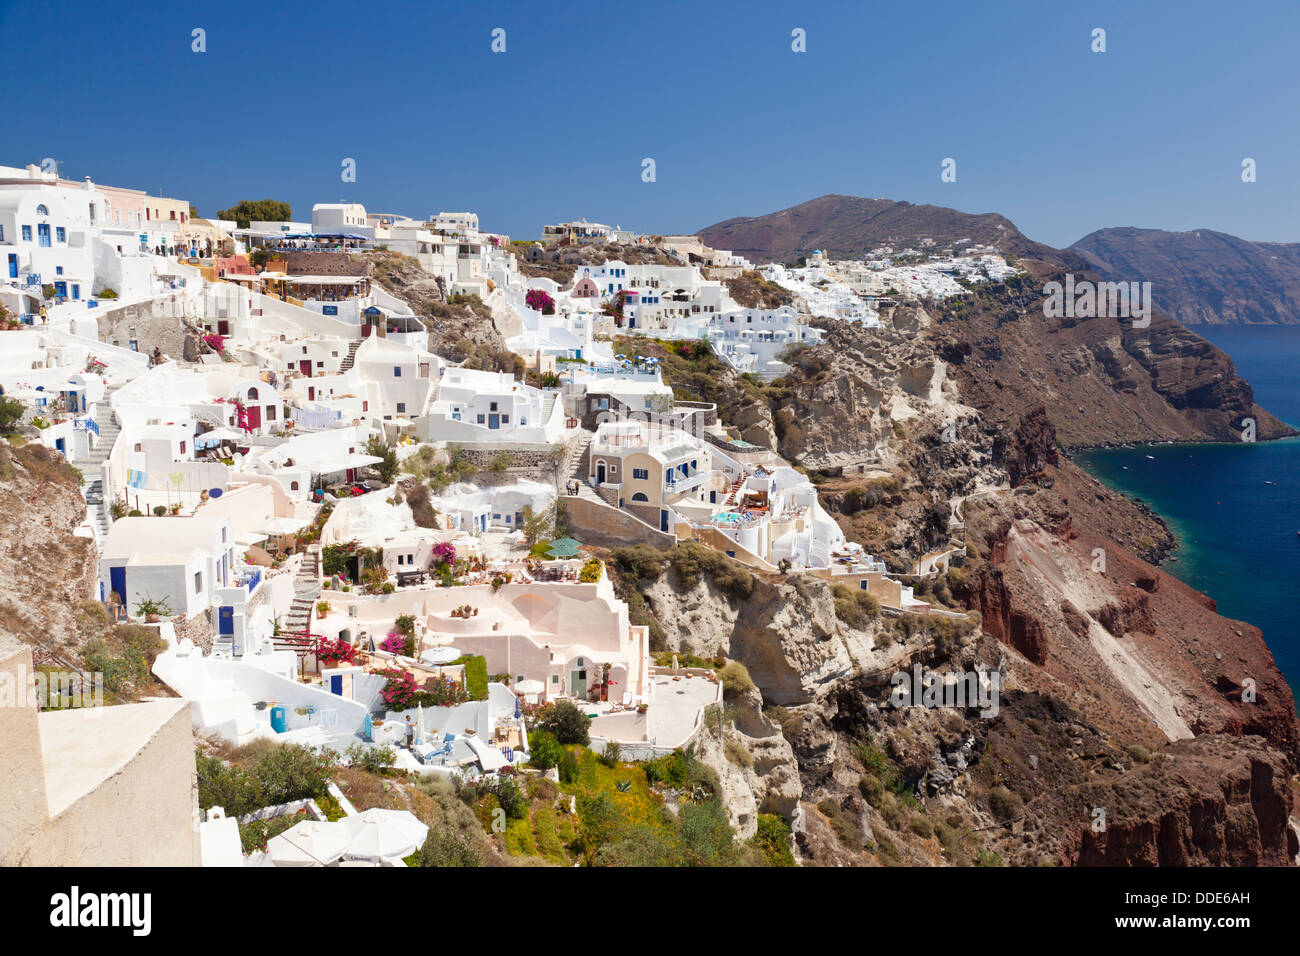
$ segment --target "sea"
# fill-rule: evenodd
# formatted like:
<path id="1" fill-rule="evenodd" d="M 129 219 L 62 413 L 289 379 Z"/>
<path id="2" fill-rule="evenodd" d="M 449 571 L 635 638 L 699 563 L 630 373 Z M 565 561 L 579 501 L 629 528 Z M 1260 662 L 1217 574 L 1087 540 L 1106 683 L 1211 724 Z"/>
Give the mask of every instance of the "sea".
<path id="1" fill-rule="evenodd" d="M 1164 519 L 1179 542 L 1162 568 L 1216 600 L 1220 614 L 1257 625 L 1294 693 L 1300 700 L 1300 633 L 1294 613 L 1300 567 L 1300 437 L 1270 442 L 1180 445 L 1174 444 L 1143 445 L 1075 453 L 1074 460 L 1109 487 L 1144 501 Z M 1300 326 L 1200 327 L 1193 329 L 1230 355 L 1240 375 L 1252 384 L 1257 403 L 1285 422 L 1300 430 Z"/>

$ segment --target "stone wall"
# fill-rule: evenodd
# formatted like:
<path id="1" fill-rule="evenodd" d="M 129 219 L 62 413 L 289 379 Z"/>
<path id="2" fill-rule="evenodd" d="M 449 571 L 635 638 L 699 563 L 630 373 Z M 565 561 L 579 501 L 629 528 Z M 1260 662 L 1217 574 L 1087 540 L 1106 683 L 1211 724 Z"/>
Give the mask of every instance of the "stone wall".
<path id="1" fill-rule="evenodd" d="M 184 293 L 173 293 L 150 300 L 112 309 L 104 309 L 102 303 L 95 316 L 100 340 L 124 348 L 130 348 L 130 340 L 136 339 L 139 353 L 149 355 L 155 347 L 161 348 L 165 355 L 178 359 L 184 355 L 187 332 L 179 316 L 184 315 L 185 303 Z"/>
<path id="2" fill-rule="evenodd" d="M 342 253 L 311 251 L 289 251 L 284 254 L 288 275 L 362 276 L 370 276 L 374 267 L 370 262 L 354 259 L 348 254 Z"/>
<path id="3" fill-rule="evenodd" d="M 676 544 L 677 538 L 673 534 L 661 532 L 639 520 L 632 515 L 591 498 L 567 496 L 562 499 L 571 533 L 585 544 L 613 548 L 640 541 L 662 548 L 668 548 Z"/>

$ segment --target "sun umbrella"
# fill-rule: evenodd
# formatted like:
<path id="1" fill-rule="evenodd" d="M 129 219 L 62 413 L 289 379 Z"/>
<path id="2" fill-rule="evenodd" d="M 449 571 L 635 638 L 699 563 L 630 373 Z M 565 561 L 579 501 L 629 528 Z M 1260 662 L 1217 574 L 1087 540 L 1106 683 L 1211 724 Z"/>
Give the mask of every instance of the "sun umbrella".
<path id="1" fill-rule="evenodd" d="M 457 650 L 449 646 L 437 646 L 425 649 L 421 655 L 421 660 L 425 662 L 439 665 L 443 664 L 447 664 L 459 658 L 462 654 Z"/>
<path id="2" fill-rule="evenodd" d="M 344 853 L 350 858 L 369 859 L 399 858 L 406 856 L 420 848 L 426 839 L 429 828 L 409 811 L 404 810 L 398 811 L 379 808 L 373 808 L 358 814 L 344 818 L 340 823 L 353 836 Z"/>
<path id="3" fill-rule="evenodd" d="M 267 846 L 267 855 L 276 866 L 324 866 L 340 858 L 348 848 L 354 837 L 353 833 L 340 822 L 303 821 L 269 840 Z"/>
<path id="4" fill-rule="evenodd" d="M 550 543 L 548 547 L 548 553 L 552 556 L 557 558 L 572 557 L 577 555 L 580 542 L 568 537 L 559 539 Z"/>

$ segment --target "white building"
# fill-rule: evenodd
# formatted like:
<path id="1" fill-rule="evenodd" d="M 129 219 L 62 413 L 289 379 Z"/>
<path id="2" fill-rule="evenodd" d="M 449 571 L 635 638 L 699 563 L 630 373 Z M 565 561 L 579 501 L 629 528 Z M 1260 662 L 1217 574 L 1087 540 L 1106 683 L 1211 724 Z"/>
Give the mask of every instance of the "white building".
<path id="1" fill-rule="evenodd" d="M 250 576 L 236 567 L 236 550 L 231 522 L 228 517 L 176 516 L 172 517 L 129 517 L 116 520 L 109 530 L 99 562 L 100 598 L 107 603 L 117 603 L 114 596 L 119 597 L 132 617 L 141 617 L 137 612 L 141 601 L 154 600 L 171 609 L 162 616 L 180 615 L 189 618 L 212 606 L 214 589 L 223 588 Z"/>

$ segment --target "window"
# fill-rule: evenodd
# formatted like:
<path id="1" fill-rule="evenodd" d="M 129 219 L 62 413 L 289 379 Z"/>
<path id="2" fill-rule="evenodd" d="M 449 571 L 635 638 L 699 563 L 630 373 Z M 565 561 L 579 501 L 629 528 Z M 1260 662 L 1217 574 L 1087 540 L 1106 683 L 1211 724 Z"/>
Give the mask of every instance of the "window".
<path id="1" fill-rule="evenodd" d="M 498 402 L 490 402 L 490 412 L 498 412 Z"/>
<path id="2" fill-rule="evenodd" d="M 48 216 L 48 208 L 43 204 L 39 204 L 36 209 L 36 215 L 44 217 Z"/>
<path id="3" fill-rule="evenodd" d="M 66 232 L 65 227 L 56 227 L 56 241 L 60 243 L 66 243 Z"/>
<path id="4" fill-rule="evenodd" d="M 394 366 L 394 377 L 402 377 L 402 370 L 400 366 Z"/>
<path id="5" fill-rule="evenodd" d="M 142 444 L 137 442 L 134 446 L 134 451 L 138 453 L 142 451 Z"/>
<path id="6" fill-rule="evenodd" d="M 559 675 L 554 675 L 554 673 L 551 677 L 551 684 L 555 685 L 559 684 Z"/>
<path id="7" fill-rule="evenodd" d="M 181 441 L 179 444 L 179 454 L 186 454 L 186 441 Z"/>
<path id="8" fill-rule="evenodd" d="M 501 424 L 509 424 L 510 417 L 509 414 L 502 414 L 500 418 Z"/>
<path id="9" fill-rule="evenodd" d="M 649 501 L 648 496 L 643 493 L 639 492 L 633 495 L 631 501 L 638 503 L 646 503 Z"/>
<path id="10" fill-rule="evenodd" d="M 396 407 L 396 411 L 399 413 L 405 413 L 406 409 L 406 404 L 399 402 Z"/>
<path id="11" fill-rule="evenodd" d="M 32 239 L 32 230 L 30 225 L 21 225 L 21 236 L 23 241 L 30 242 Z"/>
<path id="12" fill-rule="evenodd" d="M 195 572 L 194 581 L 194 589 L 196 595 L 202 592 L 202 572 Z"/>
<path id="13" fill-rule="evenodd" d="M 276 406 L 268 406 L 266 410 L 266 416 L 268 421 L 275 421 L 277 416 L 277 410 Z"/>
<path id="14" fill-rule="evenodd" d="M 63 266 L 56 266 L 56 275 L 63 276 Z"/>
<path id="15" fill-rule="evenodd" d="M 295 491 L 299 490 L 299 482 L 296 480 L 290 482 L 290 490 Z"/>
<path id="16" fill-rule="evenodd" d="M 485 414 L 477 414 L 477 424 L 485 424 Z"/>
<path id="17" fill-rule="evenodd" d="M 633 479 L 648 480 L 648 469 L 634 468 L 633 471 Z"/>

